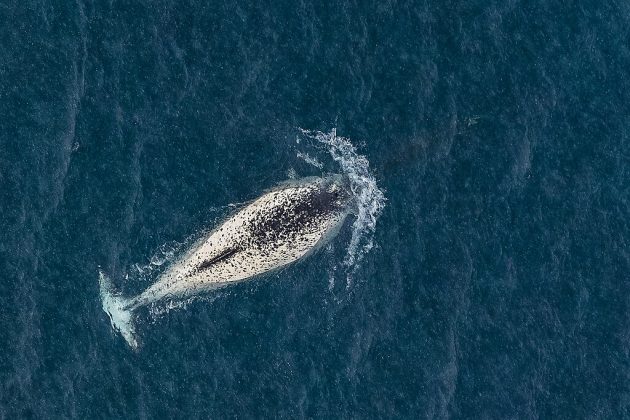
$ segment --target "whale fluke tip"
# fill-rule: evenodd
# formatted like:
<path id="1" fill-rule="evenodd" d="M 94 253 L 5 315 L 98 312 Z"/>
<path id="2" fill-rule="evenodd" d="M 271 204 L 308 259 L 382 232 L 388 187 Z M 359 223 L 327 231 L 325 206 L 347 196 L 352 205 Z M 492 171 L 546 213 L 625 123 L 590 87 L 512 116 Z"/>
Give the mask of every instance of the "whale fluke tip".
<path id="1" fill-rule="evenodd" d="M 118 294 L 116 292 L 112 282 L 106 274 L 99 270 L 100 297 L 101 297 L 103 309 L 108 315 L 114 330 L 120 332 L 123 337 L 134 350 L 138 348 L 138 343 L 133 324 L 132 310 L 128 308 L 129 300 L 124 298 Z"/>

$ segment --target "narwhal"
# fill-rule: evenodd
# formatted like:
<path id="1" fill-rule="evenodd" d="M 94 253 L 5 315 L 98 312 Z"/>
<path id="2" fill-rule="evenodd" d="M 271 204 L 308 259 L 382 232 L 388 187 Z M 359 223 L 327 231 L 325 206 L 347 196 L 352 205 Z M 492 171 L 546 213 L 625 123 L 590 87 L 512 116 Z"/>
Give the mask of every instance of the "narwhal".
<path id="1" fill-rule="evenodd" d="M 121 333 L 131 347 L 137 348 L 138 344 L 133 323 L 133 314 L 136 309 L 165 300 L 169 301 L 183 299 L 258 276 L 294 262 L 303 257 L 333 236 L 342 224 L 349 211 L 352 196 L 346 179 L 338 174 L 325 177 L 312 177 L 283 184 L 267 192 L 229 217 L 213 231 L 198 241 L 160 275 L 157 281 L 137 296 L 128 298 L 117 295 L 109 278 L 101 271 L 99 278 L 103 307 L 109 316 L 113 327 Z"/>

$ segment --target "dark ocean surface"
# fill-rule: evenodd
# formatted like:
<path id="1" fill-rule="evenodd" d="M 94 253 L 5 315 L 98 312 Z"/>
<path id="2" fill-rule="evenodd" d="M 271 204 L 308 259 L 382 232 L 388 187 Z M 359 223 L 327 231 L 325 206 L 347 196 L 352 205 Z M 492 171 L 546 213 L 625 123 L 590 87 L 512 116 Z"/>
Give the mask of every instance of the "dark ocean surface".
<path id="1" fill-rule="evenodd" d="M 630 5 L 629 1 L 386 1 L 341 3 L 184 1 L 126 2 L 7 1 L 0 6 L 0 419 L 33 418 L 612 418 L 630 418 Z M 335 239 L 312 256 L 282 270 L 187 303 L 138 311 L 136 325 L 142 346 L 134 352 L 112 328 L 99 296 L 99 267 L 128 296 L 145 289 L 186 245 L 245 203 L 283 180 L 340 172 L 355 180 L 358 207 Z"/>

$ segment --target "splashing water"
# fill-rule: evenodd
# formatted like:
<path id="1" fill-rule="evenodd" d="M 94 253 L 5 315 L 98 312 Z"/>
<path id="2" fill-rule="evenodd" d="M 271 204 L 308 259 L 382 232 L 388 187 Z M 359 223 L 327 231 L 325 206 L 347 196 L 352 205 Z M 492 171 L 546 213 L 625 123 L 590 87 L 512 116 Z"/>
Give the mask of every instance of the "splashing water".
<path id="1" fill-rule="evenodd" d="M 354 145 L 346 138 L 337 135 L 335 127 L 329 133 L 308 130 L 299 128 L 303 136 L 325 146 L 333 160 L 338 164 L 350 180 L 352 193 L 356 199 L 357 209 L 357 215 L 352 227 L 352 236 L 343 263 L 352 270 L 348 276 L 346 287 L 350 288 L 352 281 L 352 274 L 361 260 L 374 246 L 373 238 L 377 220 L 384 207 L 386 199 L 383 192 L 378 188 L 375 178 L 370 172 L 369 163 L 365 156 L 358 154 Z"/>
<path id="2" fill-rule="evenodd" d="M 149 314 L 154 322 L 159 318 L 167 314 L 173 310 L 180 310 L 188 308 L 192 303 L 199 302 L 211 303 L 213 302 L 222 295 L 218 290 L 213 295 L 195 295 L 182 300 L 182 299 L 167 300 L 158 304 L 158 303 L 151 304 L 149 307 Z"/>
<path id="3" fill-rule="evenodd" d="M 307 163 L 319 169 L 323 169 L 323 164 L 316 159 L 312 157 L 306 153 L 298 152 L 296 156 L 302 159 Z"/>

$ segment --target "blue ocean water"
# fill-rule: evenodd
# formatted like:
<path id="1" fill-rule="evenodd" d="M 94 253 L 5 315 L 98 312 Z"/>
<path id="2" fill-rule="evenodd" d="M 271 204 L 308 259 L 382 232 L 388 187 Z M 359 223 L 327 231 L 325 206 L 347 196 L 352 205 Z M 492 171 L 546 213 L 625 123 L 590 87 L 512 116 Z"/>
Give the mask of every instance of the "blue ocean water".
<path id="1" fill-rule="evenodd" d="M 630 418 L 630 77 L 630 2 L 448 1 L 310 3 L 306 2 L 60 2 L 42 1 L 0 3 L 0 418 Z M 158 308 L 138 315 L 142 348 L 134 353 L 112 329 L 99 297 L 98 271 L 106 271 L 125 295 L 140 292 L 183 246 L 227 216 L 236 207 L 286 179 L 332 172 L 353 174 L 363 206 L 329 245 L 309 258 L 275 273 L 175 308 Z"/>

